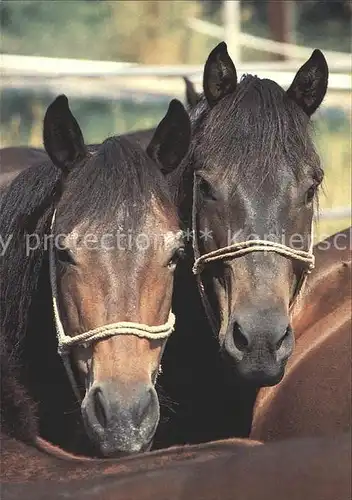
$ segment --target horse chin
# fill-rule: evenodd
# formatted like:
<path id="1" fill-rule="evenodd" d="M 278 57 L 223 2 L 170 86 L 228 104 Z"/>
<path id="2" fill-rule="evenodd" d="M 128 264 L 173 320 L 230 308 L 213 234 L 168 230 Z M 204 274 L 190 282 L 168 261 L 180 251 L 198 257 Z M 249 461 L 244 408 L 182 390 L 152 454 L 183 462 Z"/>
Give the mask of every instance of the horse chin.
<path id="1" fill-rule="evenodd" d="M 102 458 L 118 458 L 125 457 L 130 455 L 142 453 L 146 452 L 150 450 L 152 446 L 153 440 L 145 444 L 136 442 L 126 442 L 117 444 L 113 439 L 109 440 L 105 438 L 103 441 L 95 443 L 95 447 L 98 455 Z"/>
<path id="2" fill-rule="evenodd" d="M 124 433 L 121 428 L 102 431 L 100 429 L 93 428 L 85 422 L 85 427 L 86 433 L 97 455 L 102 458 L 117 458 L 149 451 L 153 444 L 154 432 L 150 438 L 145 438 L 136 434 L 135 432 L 131 433 L 127 429 Z"/>
<path id="3" fill-rule="evenodd" d="M 264 387 L 274 386 L 281 382 L 285 374 L 285 371 L 287 360 L 283 360 L 278 363 L 273 362 L 263 363 L 259 365 L 253 362 L 250 358 L 246 356 L 239 362 L 235 361 L 224 348 L 222 352 L 227 370 L 234 376 L 239 379 L 242 384 L 259 389 L 259 388 Z"/>
<path id="4" fill-rule="evenodd" d="M 249 364 L 249 367 L 245 365 L 243 367 L 240 363 L 237 367 L 237 371 L 240 377 L 248 384 L 257 387 L 257 388 L 264 387 L 274 386 L 281 382 L 285 372 L 285 367 L 281 363 L 277 366 L 267 366 L 263 368 L 252 369 Z"/>
<path id="5" fill-rule="evenodd" d="M 148 382 L 133 386 L 128 394 L 129 398 L 120 391 L 119 393 L 115 382 L 106 381 L 93 384 L 83 400 L 81 406 L 81 413 L 86 433 L 92 444 L 100 455 L 104 457 L 118 457 L 147 451 L 151 446 L 160 416 L 159 402 L 155 388 Z"/>

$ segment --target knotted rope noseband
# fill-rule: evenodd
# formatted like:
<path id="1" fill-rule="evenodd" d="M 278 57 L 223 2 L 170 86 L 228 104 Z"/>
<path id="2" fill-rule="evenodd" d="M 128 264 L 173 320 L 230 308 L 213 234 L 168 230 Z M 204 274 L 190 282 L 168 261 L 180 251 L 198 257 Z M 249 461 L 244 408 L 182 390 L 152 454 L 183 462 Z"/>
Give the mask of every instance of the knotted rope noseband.
<path id="1" fill-rule="evenodd" d="M 50 227 L 49 256 L 49 268 L 53 310 L 58 346 L 58 353 L 61 357 L 71 384 L 73 390 L 78 400 L 81 400 L 80 395 L 72 369 L 69 357 L 70 348 L 77 346 L 86 346 L 103 339 L 118 335 L 132 335 L 150 340 L 166 340 L 174 330 L 175 320 L 174 314 L 170 311 L 168 320 L 165 324 L 156 326 L 151 326 L 139 323 L 129 322 L 119 322 L 106 325 L 99 327 L 84 333 L 78 334 L 73 337 L 66 335 L 60 317 L 58 305 L 58 297 L 55 258 L 53 230 L 56 216 L 56 210 L 54 210 Z"/>
<path id="2" fill-rule="evenodd" d="M 305 266 L 295 288 L 290 304 L 291 309 L 309 274 L 315 266 L 315 258 L 313 252 L 313 223 L 312 221 L 310 244 L 308 251 L 294 249 L 283 244 L 261 239 L 255 240 L 249 240 L 232 244 L 228 246 L 200 255 L 197 237 L 196 203 L 197 183 L 196 175 L 194 173 L 193 186 L 192 219 L 193 241 L 194 263 L 192 271 L 196 275 L 198 286 L 205 311 L 213 331 L 216 336 L 218 334 L 215 316 L 205 291 L 205 288 L 201 278 L 201 273 L 207 263 L 221 260 L 234 259 L 248 254 L 252 252 L 265 251 L 275 252 L 286 257 L 303 262 Z"/>

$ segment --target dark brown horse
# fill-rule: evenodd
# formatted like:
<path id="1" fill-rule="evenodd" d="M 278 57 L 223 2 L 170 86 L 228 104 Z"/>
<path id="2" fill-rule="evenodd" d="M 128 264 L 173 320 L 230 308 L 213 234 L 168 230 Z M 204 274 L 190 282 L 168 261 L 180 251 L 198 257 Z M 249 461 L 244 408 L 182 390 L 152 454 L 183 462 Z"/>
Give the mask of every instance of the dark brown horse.
<path id="1" fill-rule="evenodd" d="M 251 435 L 255 439 L 260 439 L 264 441 L 285 439 L 291 437 L 331 435 L 351 429 L 352 387 L 351 376 L 351 336 L 352 328 L 351 305 L 351 243 L 352 231 L 351 227 L 328 238 L 316 246 L 317 269 L 309 282 L 309 289 L 302 299 L 293 320 L 298 341 L 293 355 L 289 362 L 284 379 L 277 387 L 263 388 L 259 393 L 256 404 Z"/>
<path id="2" fill-rule="evenodd" d="M 289 316 L 289 307 L 306 265 L 292 252 L 296 249 L 309 252 L 314 202 L 324 175 L 310 135 L 310 118 L 322 102 L 327 88 L 328 70 L 324 56 L 317 49 L 296 75 L 291 86 L 286 92 L 274 82 L 247 75 L 238 83 L 235 66 L 228 55 L 225 44 L 220 44 L 211 53 L 205 65 L 203 83 L 204 95 L 190 113 L 192 124 L 192 146 L 189 154 L 175 174 L 184 173 L 181 177 L 179 207 L 189 191 L 189 172 L 193 174 L 193 199 L 186 215 L 196 236 L 193 247 L 196 261 L 194 272 L 202 278 L 204 289 L 203 296 L 206 311 L 211 318 L 220 345 L 241 377 L 258 385 L 271 385 L 277 383 L 283 375 L 285 365 L 292 352 L 294 335 Z M 267 242 L 285 243 L 292 253 L 280 253 L 281 247 L 275 247 L 261 252 L 260 244 Z M 260 241 L 251 252 L 249 240 Z M 235 243 L 246 242 L 236 254 Z"/>
<path id="3" fill-rule="evenodd" d="M 177 317 L 176 334 L 165 349 L 163 372 L 160 381 L 166 393 L 179 404 L 165 425 L 160 426 L 158 434 L 161 443 L 199 442 L 233 436 L 249 436 L 253 405 L 259 387 L 278 383 L 284 374 L 285 366 L 294 349 L 294 334 L 290 317 L 290 309 L 310 263 L 299 259 L 294 249 L 310 256 L 314 207 L 323 177 L 323 170 L 311 136 L 312 116 L 323 100 L 327 89 L 328 70 L 324 55 L 317 49 L 299 70 L 287 92 L 273 81 L 246 74 L 239 82 L 236 69 L 226 50 L 226 44 L 220 43 L 210 54 L 205 65 L 203 77 L 203 95 L 190 112 L 192 127 L 191 147 L 186 158 L 169 178 L 177 193 L 177 203 L 184 226 L 191 229 L 186 259 L 177 269 L 173 306 Z M 266 250 L 268 242 L 285 244 L 284 252 L 280 254 L 281 245 Z M 259 248 L 252 248 L 253 240 L 259 240 Z M 203 316 L 206 310 L 209 321 Z M 182 371 L 179 363 L 182 358 Z"/>
<path id="4" fill-rule="evenodd" d="M 266 445 L 245 447 L 240 445 L 223 443 L 206 445 L 197 451 L 197 447 L 192 447 L 185 451 L 184 455 L 166 451 L 157 457 L 150 454 L 120 462 L 120 466 L 101 465 L 98 470 L 93 466 L 88 478 L 80 479 L 80 474 L 74 475 L 75 464 L 69 476 L 78 479 L 58 483 L 43 476 L 34 483 L 14 485 L 5 484 L 2 491 L 4 500 L 18 500 L 24 498 L 31 500 L 46 500 L 49 494 L 52 500 L 64 499 L 87 500 L 186 500 L 190 499 L 215 500 L 232 500 L 238 498 L 249 500 L 271 500 L 275 499 L 296 500 L 351 500 L 351 434 L 343 434 L 333 438 L 290 440 Z M 90 469 L 87 463 L 86 470 Z"/>
<path id="5" fill-rule="evenodd" d="M 15 367 L 14 371 L 28 398 L 33 402 L 38 420 L 38 434 L 56 443 L 74 450 L 77 436 L 92 443 L 99 454 L 105 456 L 141 451 L 149 447 L 159 420 L 159 403 L 154 385 L 165 343 L 173 328 L 174 317 L 171 310 L 174 271 L 183 251 L 182 233 L 165 177 L 177 166 L 187 151 L 190 139 L 190 127 L 188 115 L 180 102 L 172 100 L 166 115 L 157 128 L 148 149 L 152 154 L 154 161 L 138 146 L 125 138 L 109 138 L 93 153 L 86 147 L 80 128 L 71 113 L 65 96 L 59 96 L 49 107 L 44 118 L 44 144 L 50 160 L 23 171 L 13 182 L 2 198 L 0 224 L 2 241 L 1 284 L 1 341 L 5 346 L 1 357 Z M 22 436 L 11 412 L 11 391 L 2 375 L 1 402 L 2 430 L 10 435 L 31 441 L 36 425 L 22 425 Z"/>

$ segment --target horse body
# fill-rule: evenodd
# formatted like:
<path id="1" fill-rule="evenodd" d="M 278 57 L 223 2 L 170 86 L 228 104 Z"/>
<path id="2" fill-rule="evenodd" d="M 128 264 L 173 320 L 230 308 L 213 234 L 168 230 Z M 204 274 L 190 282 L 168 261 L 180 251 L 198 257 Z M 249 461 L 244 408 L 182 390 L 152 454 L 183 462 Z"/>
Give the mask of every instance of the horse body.
<path id="1" fill-rule="evenodd" d="M 351 434 L 343 434 L 334 438 L 290 440 L 284 442 L 253 446 L 215 444 L 215 450 L 212 443 L 197 451 L 194 446 L 184 450 L 185 456 L 176 456 L 171 452 L 165 451 L 158 458 L 148 454 L 136 459 L 120 460 L 120 467 L 101 465 L 101 471 L 105 466 L 105 473 L 86 479 L 71 480 L 58 483 L 52 480 L 39 480 L 32 484 L 3 484 L 3 494 L 5 500 L 15 500 L 26 497 L 30 500 L 44 500 L 50 490 L 50 498 L 57 500 L 61 498 L 115 500 L 151 500 L 157 498 L 161 500 L 177 500 L 193 498 L 200 498 L 206 500 L 232 500 L 238 497 L 249 500 L 281 498 L 292 500 L 310 499 L 315 500 L 349 500 L 351 496 L 350 470 L 351 466 Z"/>
<path id="2" fill-rule="evenodd" d="M 316 261 L 316 268 L 311 272 L 301 299 L 297 304 L 293 311 L 293 319 L 295 330 L 295 336 L 298 340 L 302 334 L 314 327 L 314 324 L 323 316 L 327 316 L 334 313 L 339 306 L 345 304 L 346 300 L 350 293 L 351 279 L 350 273 L 352 240 L 352 229 L 351 227 L 334 234 L 322 241 L 316 244 L 314 248 L 314 253 Z"/>
<path id="3" fill-rule="evenodd" d="M 11 183 L 18 174 L 33 164 L 42 162 L 47 160 L 47 156 L 44 150 L 38 148 L 18 147 L 8 147 L 0 149 L 0 189 L 3 189 Z"/>
<path id="4" fill-rule="evenodd" d="M 196 459 L 202 460 L 209 460 L 221 456 L 234 455 L 249 447 L 261 445 L 261 443 L 253 440 L 232 439 L 207 443 L 202 445 L 184 446 L 178 446 L 160 451 L 148 452 L 144 454 L 125 457 L 120 459 L 96 458 L 71 454 L 40 438 L 36 440 L 35 446 L 20 441 L 6 436 L 2 436 L 2 444 L 4 448 L 2 455 L 2 466 L 1 481 L 2 485 L 18 483 L 37 483 L 38 478 L 53 481 L 67 482 L 80 479 L 85 480 L 94 476 L 102 480 L 107 476 L 117 474 L 121 475 L 157 469 L 162 469 L 170 464 Z"/>
<path id="5" fill-rule="evenodd" d="M 264 388 L 259 392 L 254 413 L 251 438 L 266 441 L 277 440 L 293 437 L 331 435 L 351 429 L 352 388 L 351 383 L 351 299 L 351 227 L 328 238 L 317 245 L 316 255 L 317 259 L 317 268 L 308 284 L 309 290 L 304 296 L 294 319 L 295 328 L 298 339 L 294 353 L 289 362 L 286 374 L 282 382 L 276 387 Z M 344 249 L 337 249 L 334 243 L 338 238 L 345 242 Z"/>

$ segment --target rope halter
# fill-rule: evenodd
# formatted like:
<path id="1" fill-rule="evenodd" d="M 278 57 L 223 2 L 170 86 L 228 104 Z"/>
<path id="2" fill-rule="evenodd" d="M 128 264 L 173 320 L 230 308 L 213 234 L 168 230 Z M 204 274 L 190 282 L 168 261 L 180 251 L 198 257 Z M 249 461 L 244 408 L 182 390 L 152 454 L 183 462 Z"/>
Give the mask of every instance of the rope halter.
<path id="1" fill-rule="evenodd" d="M 315 268 L 315 258 L 313 252 L 313 237 L 314 225 L 312 220 L 309 248 L 308 251 L 298 250 L 280 243 L 259 239 L 240 242 L 200 255 L 197 237 L 196 218 L 196 190 L 197 186 L 196 175 L 194 175 L 192 216 L 193 242 L 193 250 L 195 258 L 192 271 L 196 276 L 199 289 L 204 308 L 213 331 L 216 336 L 218 334 L 215 316 L 205 291 L 205 288 L 201 278 L 201 274 L 206 264 L 216 261 L 220 261 L 238 258 L 253 252 L 266 252 L 268 251 L 275 252 L 285 257 L 302 262 L 305 266 L 297 283 L 292 297 L 290 303 L 290 309 L 291 309 L 305 282 L 309 273 Z"/>
<path id="2" fill-rule="evenodd" d="M 166 341 L 173 331 L 175 323 L 175 317 L 171 310 L 168 319 L 165 324 L 154 326 L 132 322 L 118 322 L 98 327 L 86 332 L 72 336 L 66 335 L 60 317 L 58 305 L 58 293 L 56 277 L 56 272 L 53 229 L 56 217 L 56 208 L 53 214 L 50 228 L 49 249 L 49 267 L 53 312 L 58 346 L 57 350 L 62 359 L 73 390 L 78 400 L 81 400 L 80 395 L 72 369 L 69 357 L 70 349 L 77 346 L 86 347 L 92 343 L 118 335 L 132 335 L 152 341 L 159 340 Z"/>
<path id="3" fill-rule="evenodd" d="M 221 248 L 198 257 L 195 261 L 193 267 L 193 274 L 199 274 L 207 263 L 219 260 L 231 259 L 243 256 L 251 252 L 264 251 L 272 251 L 280 254 L 306 263 L 309 273 L 314 267 L 314 255 L 309 251 L 298 250 L 279 243 L 258 239 L 260 240 L 249 240 L 237 243 Z"/>

